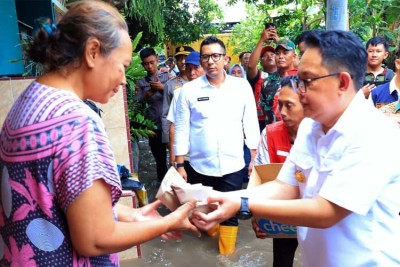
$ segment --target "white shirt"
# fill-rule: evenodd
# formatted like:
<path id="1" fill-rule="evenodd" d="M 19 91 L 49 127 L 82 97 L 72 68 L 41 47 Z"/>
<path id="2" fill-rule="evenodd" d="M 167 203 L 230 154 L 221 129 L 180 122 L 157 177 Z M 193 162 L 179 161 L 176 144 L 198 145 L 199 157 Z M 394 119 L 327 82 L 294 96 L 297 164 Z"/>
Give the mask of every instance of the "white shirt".
<path id="1" fill-rule="evenodd" d="M 266 128 L 264 128 L 261 133 L 260 137 L 260 141 L 258 146 L 257 153 L 254 160 L 254 166 L 265 164 L 269 164 L 270 162 L 269 152 L 268 147 L 268 141 L 266 133 Z"/>
<path id="2" fill-rule="evenodd" d="M 399 157 L 395 154 L 400 152 L 400 130 L 385 116 L 366 101 L 361 89 L 333 128 L 324 134 L 319 123 L 305 118 L 300 125 L 295 143 L 277 178 L 290 184 L 299 186 L 300 192 L 303 199 L 314 198 L 318 195 L 352 212 L 351 214 L 330 228 L 320 229 L 305 227 L 298 227 L 298 238 L 302 253 L 304 267 L 322 266 L 327 267 L 336 266 L 341 267 L 368 266 L 400 266 L 399 246 L 400 242 L 400 178 Z M 306 181 L 302 183 L 297 181 L 295 177 L 295 171 L 300 171 L 306 176 Z"/>
<path id="3" fill-rule="evenodd" d="M 259 141 L 259 127 L 254 98 L 250 84 L 244 79 L 226 75 L 224 83 L 218 88 L 210 85 L 205 75 L 204 75 L 184 85 L 181 89 L 176 105 L 174 150 L 176 155 L 183 155 L 189 152 L 191 165 L 197 172 L 206 175 L 220 177 L 224 175 L 238 171 L 245 166 L 243 153 L 244 137 L 246 135 L 246 145 L 251 149 L 256 149 Z"/>
<path id="4" fill-rule="evenodd" d="M 173 97 L 171 101 L 169 110 L 167 116 L 167 120 L 171 122 L 171 123 L 175 123 L 176 110 L 176 106 L 177 100 L 179 96 L 179 93 L 181 88 L 178 88 L 174 90 Z"/>

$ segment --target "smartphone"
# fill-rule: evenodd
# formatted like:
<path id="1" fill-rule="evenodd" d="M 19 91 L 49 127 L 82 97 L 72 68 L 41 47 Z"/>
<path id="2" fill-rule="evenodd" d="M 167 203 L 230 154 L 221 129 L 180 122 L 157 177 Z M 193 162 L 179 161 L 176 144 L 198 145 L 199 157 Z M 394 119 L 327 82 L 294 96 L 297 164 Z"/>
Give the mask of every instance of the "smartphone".
<path id="1" fill-rule="evenodd" d="M 268 22 L 266 23 L 265 24 L 265 29 L 272 29 L 276 30 L 276 25 L 272 22 Z M 271 37 L 267 39 L 270 41 L 273 41 L 274 39 L 275 38 Z"/>

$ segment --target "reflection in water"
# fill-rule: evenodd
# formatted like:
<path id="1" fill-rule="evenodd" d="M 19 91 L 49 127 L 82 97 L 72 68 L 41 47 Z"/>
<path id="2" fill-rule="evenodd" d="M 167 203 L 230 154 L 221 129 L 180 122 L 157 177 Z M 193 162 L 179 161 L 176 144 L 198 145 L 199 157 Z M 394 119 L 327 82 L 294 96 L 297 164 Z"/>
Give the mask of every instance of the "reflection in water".
<path id="1" fill-rule="evenodd" d="M 262 240 L 256 238 L 252 229 L 250 221 L 240 221 L 238 237 L 235 253 L 226 257 L 218 254 L 218 237 L 210 237 L 203 233 L 202 237 L 198 238 L 193 233 L 185 233 L 183 241 L 177 241 L 173 240 L 163 241 L 158 238 L 141 245 L 142 254 L 141 258 L 121 262 L 121 267 L 146 267 L 150 266 L 159 267 L 163 266 L 166 267 L 207 267 L 211 266 L 220 267 L 267 267 L 272 266 L 272 239 L 266 239 Z M 148 193 L 149 201 L 154 200 L 158 187 L 156 175 L 156 167 L 149 148 L 147 142 L 139 142 L 140 153 L 139 166 L 139 180 L 144 183 Z M 296 256 L 294 267 L 300 267 L 299 258 L 299 252 Z M 165 214 L 168 212 L 165 208 L 161 208 L 160 213 Z"/>

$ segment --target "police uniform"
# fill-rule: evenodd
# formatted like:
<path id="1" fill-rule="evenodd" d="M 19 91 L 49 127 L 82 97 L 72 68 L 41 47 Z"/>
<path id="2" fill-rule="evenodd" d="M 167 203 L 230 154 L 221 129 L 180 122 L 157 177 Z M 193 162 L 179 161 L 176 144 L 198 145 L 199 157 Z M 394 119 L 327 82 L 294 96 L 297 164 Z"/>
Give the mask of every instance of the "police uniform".
<path id="1" fill-rule="evenodd" d="M 161 181 L 168 169 L 166 160 L 167 154 L 167 149 L 166 145 L 162 143 L 162 125 L 161 121 L 163 100 L 163 90 L 158 90 L 150 96 L 146 97 L 146 92 L 152 89 L 149 83 L 152 79 L 154 81 L 158 79 L 165 87 L 165 83 L 169 80 L 169 72 L 161 72 L 159 71 L 157 75 L 159 77 L 153 77 L 147 76 L 136 83 L 137 92 L 136 97 L 138 101 L 142 101 L 148 104 L 148 108 L 146 110 L 145 117 L 150 120 L 154 122 L 157 128 L 153 130 L 154 134 L 148 138 L 151 151 L 154 157 L 156 162 L 157 172 L 157 177 L 159 181 Z"/>
<path id="2" fill-rule="evenodd" d="M 187 82 L 180 74 L 174 78 L 170 79 L 165 85 L 163 95 L 163 100 L 162 115 L 161 119 L 162 123 L 162 143 L 169 143 L 169 131 L 170 123 L 167 119 L 169 109 L 172 99 L 174 95 L 174 90 L 183 86 L 183 84 Z M 176 48 L 175 57 L 182 55 L 187 56 L 190 52 L 195 51 L 191 47 L 187 46 L 180 46 Z"/>

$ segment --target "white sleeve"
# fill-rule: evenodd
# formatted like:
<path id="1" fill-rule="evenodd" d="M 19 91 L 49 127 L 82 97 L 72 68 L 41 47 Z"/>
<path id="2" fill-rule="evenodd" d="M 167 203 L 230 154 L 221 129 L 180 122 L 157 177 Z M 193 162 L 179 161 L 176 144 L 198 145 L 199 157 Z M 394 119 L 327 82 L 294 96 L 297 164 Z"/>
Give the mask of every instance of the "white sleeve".
<path id="1" fill-rule="evenodd" d="M 259 165 L 266 164 L 270 163 L 270 159 L 268 149 L 266 132 L 266 128 L 264 128 L 260 136 L 260 140 L 256 155 L 254 161 L 254 165 Z"/>

